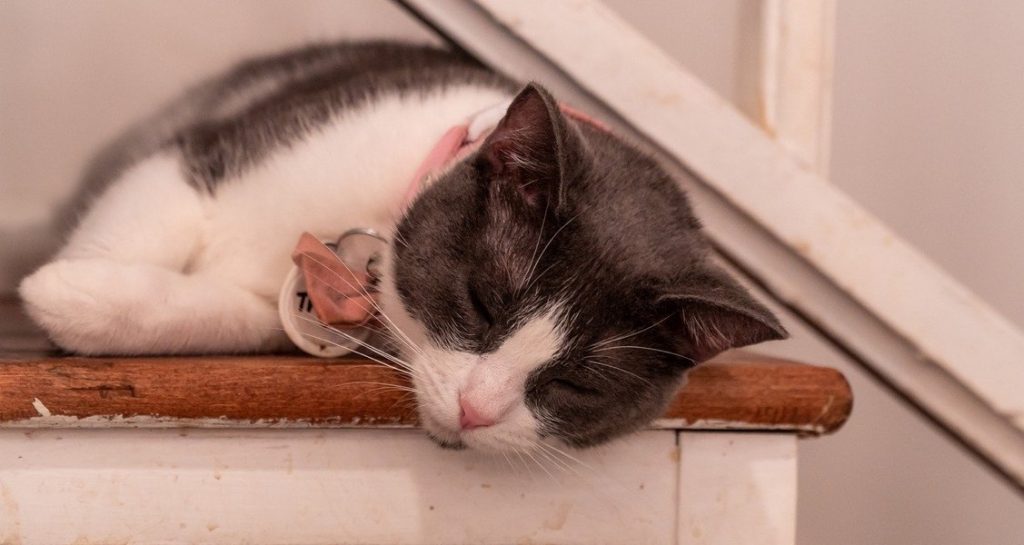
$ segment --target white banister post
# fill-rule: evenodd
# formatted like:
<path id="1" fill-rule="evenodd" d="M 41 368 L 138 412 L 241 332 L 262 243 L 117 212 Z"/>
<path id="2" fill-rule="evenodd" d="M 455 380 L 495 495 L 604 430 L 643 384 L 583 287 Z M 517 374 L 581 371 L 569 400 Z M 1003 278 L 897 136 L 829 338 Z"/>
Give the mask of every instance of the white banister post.
<path id="1" fill-rule="evenodd" d="M 828 174 L 831 127 L 833 59 L 836 5 L 835 0 L 764 0 L 743 4 L 740 25 L 741 55 L 739 62 L 739 107 L 752 119 L 805 165 L 822 175 Z"/>
<path id="2" fill-rule="evenodd" d="M 696 545 L 737 544 L 750 545 L 793 545 L 796 541 L 797 467 L 797 438 L 794 434 L 680 433 L 679 501 L 676 544 Z"/>

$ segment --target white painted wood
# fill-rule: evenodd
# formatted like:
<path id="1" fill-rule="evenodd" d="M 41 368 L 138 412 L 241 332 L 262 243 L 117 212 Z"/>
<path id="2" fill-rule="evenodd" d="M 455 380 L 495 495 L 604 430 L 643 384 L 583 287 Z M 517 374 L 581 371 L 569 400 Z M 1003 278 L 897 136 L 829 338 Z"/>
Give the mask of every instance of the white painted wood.
<path id="1" fill-rule="evenodd" d="M 739 107 L 805 166 L 823 175 L 827 174 L 831 132 L 833 59 L 836 0 L 762 0 L 741 5 L 741 43 Z"/>
<path id="2" fill-rule="evenodd" d="M 39 430 L 27 432 L 0 431 L 0 543 L 21 545 L 74 543 L 165 544 L 427 544 L 571 543 L 590 544 L 792 544 L 795 521 L 796 437 L 790 434 L 644 432 L 597 449 L 571 453 L 576 461 L 539 456 L 506 458 L 441 450 L 415 430 Z"/>
<path id="3" fill-rule="evenodd" d="M 680 435 L 681 459 L 679 478 L 680 497 L 678 543 L 697 545 L 741 544 L 746 545 L 791 545 L 795 543 L 796 514 L 797 450 L 796 436 L 781 434 L 689 433 Z"/>
<path id="4" fill-rule="evenodd" d="M 167 544 L 490 544 L 531 543 L 590 544 L 667 544 L 675 542 L 678 460 L 675 431 L 644 432 L 595 450 L 572 453 L 581 463 L 554 460 L 535 454 L 543 468 L 526 456 L 505 458 L 441 450 L 415 430 L 286 430 L 240 431 L 214 430 L 39 430 L 30 432 L 0 431 L 0 544 L 51 545 L 70 543 Z M 710 467 L 719 462 L 708 453 L 697 450 L 688 462 Z"/>
<path id="5" fill-rule="evenodd" d="M 1024 397 L 1014 395 L 1024 381 L 1018 362 L 1024 358 L 1024 337 L 1008 323 L 846 197 L 810 171 L 718 97 L 599 4 L 577 1 L 523 2 L 403 0 L 413 11 L 484 61 L 521 80 L 540 79 L 562 97 L 609 122 L 618 132 L 645 143 L 686 185 L 720 250 L 775 298 L 828 335 L 825 339 L 868 367 L 1018 487 L 1024 489 L 1024 435 L 1021 431 Z"/>
<path id="6" fill-rule="evenodd" d="M 242 421 L 225 418 L 185 418 L 138 415 L 125 416 L 121 415 L 80 417 L 61 415 L 53 415 L 41 400 L 36 399 L 33 404 L 40 415 L 22 420 L 0 421 L 0 430 L 20 429 L 24 430 L 45 429 L 220 429 L 247 430 L 274 429 L 364 429 L 370 427 L 359 422 L 343 422 L 330 420 L 311 422 L 307 420 L 264 420 Z M 777 432 L 784 433 L 804 433 L 812 435 L 821 435 L 829 432 L 825 427 L 817 423 L 797 424 L 768 424 L 726 420 L 704 419 L 691 420 L 676 418 L 659 418 L 650 423 L 649 429 L 656 430 Z M 373 429 L 414 429 L 413 425 L 399 424 L 373 424 Z"/>

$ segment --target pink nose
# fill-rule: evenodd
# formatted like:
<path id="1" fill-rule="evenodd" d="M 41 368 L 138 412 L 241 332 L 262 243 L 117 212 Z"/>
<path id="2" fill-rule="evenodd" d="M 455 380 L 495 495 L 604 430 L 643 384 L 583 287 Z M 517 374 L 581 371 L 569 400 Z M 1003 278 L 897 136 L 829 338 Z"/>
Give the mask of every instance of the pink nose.
<path id="1" fill-rule="evenodd" d="M 494 424 L 495 420 L 481 414 L 478 409 L 468 402 L 465 397 L 460 396 L 460 425 L 463 430 L 469 430 L 477 428 L 489 426 Z"/>

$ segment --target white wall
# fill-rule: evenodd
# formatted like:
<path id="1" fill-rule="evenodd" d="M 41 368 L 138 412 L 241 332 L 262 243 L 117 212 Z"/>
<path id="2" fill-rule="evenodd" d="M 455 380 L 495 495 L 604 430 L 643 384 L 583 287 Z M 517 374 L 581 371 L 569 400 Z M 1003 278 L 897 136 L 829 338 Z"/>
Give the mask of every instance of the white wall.
<path id="1" fill-rule="evenodd" d="M 863 0 L 839 3 L 832 179 L 1016 324 L 1024 328 L 1024 94 L 1024 3 L 1014 0 L 919 0 L 907 1 Z M 873 466 L 887 489 L 901 493 L 886 493 L 881 483 L 865 483 L 864 474 L 846 474 L 841 481 L 861 496 L 860 504 L 876 519 L 865 537 L 884 536 L 891 543 L 1024 543 L 1024 498 L 1008 491 L 947 443 L 915 429 L 909 436 L 897 435 L 884 401 L 861 409 L 872 413 L 864 416 L 883 426 L 882 445 L 894 440 L 903 443 L 894 458 L 875 452 Z M 849 516 L 834 521 L 836 530 L 872 521 Z M 847 451 L 822 443 L 818 456 L 842 455 Z M 902 501 L 910 501 L 912 517 L 893 516 L 906 508 Z M 823 527 L 814 538 L 829 535 Z M 807 504 L 809 514 L 821 509 Z"/>
<path id="2" fill-rule="evenodd" d="M 861 0 L 840 3 L 838 33 L 833 177 L 836 182 L 1020 326 L 1024 326 L 1024 138 L 1024 1 L 992 0 L 965 2 L 954 0 L 919 0 L 909 1 Z"/>
<path id="3" fill-rule="evenodd" d="M 1024 1 L 858 0 L 839 3 L 833 179 L 1007 315 L 1024 326 L 1024 214 L 1016 212 L 1024 203 L 1024 100 Z M 45 226 L 55 205 L 68 195 L 87 156 L 103 141 L 196 78 L 246 54 L 315 38 L 387 35 L 426 39 L 428 35 L 389 3 L 375 1 L 147 2 L 108 0 L 84 3 L 10 0 L 0 3 L 0 293 L 49 248 Z M 872 379 L 817 342 L 801 327 L 790 323 L 795 339 L 770 348 L 779 354 L 842 368 L 855 387 L 855 415 L 835 437 L 802 442 L 799 537 L 801 544 L 1017 544 L 1024 535 L 1024 501 L 904 405 L 888 396 Z M 741 10 L 754 0 L 614 0 L 609 3 L 727 98 L 735 98 L 738 80 L 734 61 L 743 45 L 736 25 Z"/>

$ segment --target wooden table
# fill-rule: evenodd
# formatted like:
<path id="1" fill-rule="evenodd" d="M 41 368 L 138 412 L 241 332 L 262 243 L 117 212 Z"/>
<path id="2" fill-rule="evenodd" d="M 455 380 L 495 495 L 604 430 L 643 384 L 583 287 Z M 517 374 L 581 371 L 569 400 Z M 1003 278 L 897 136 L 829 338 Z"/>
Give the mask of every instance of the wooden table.
<path id="1" fill-rule="evenodd" d="M 285 544 L 695 543 L 790 544 L 795 540 L 796 439 L 835 431 L 845 422 L 853 404 L 849 385 L 838 371 L 743 353 L 731 354 L 697 368 L 662 418 L 648 430 L 595 449 L 500 456 L 438 449 L 418 430 L 411 396 L 379 385 L 402 383 L 402 377 L 385 367 L 361 360 L 326 361 L 291 355 L 173 358 L 76 358 L 48 352 L 46 343 L 9 310 L 0 324 L 0 543 L 262 543 Z"/>

